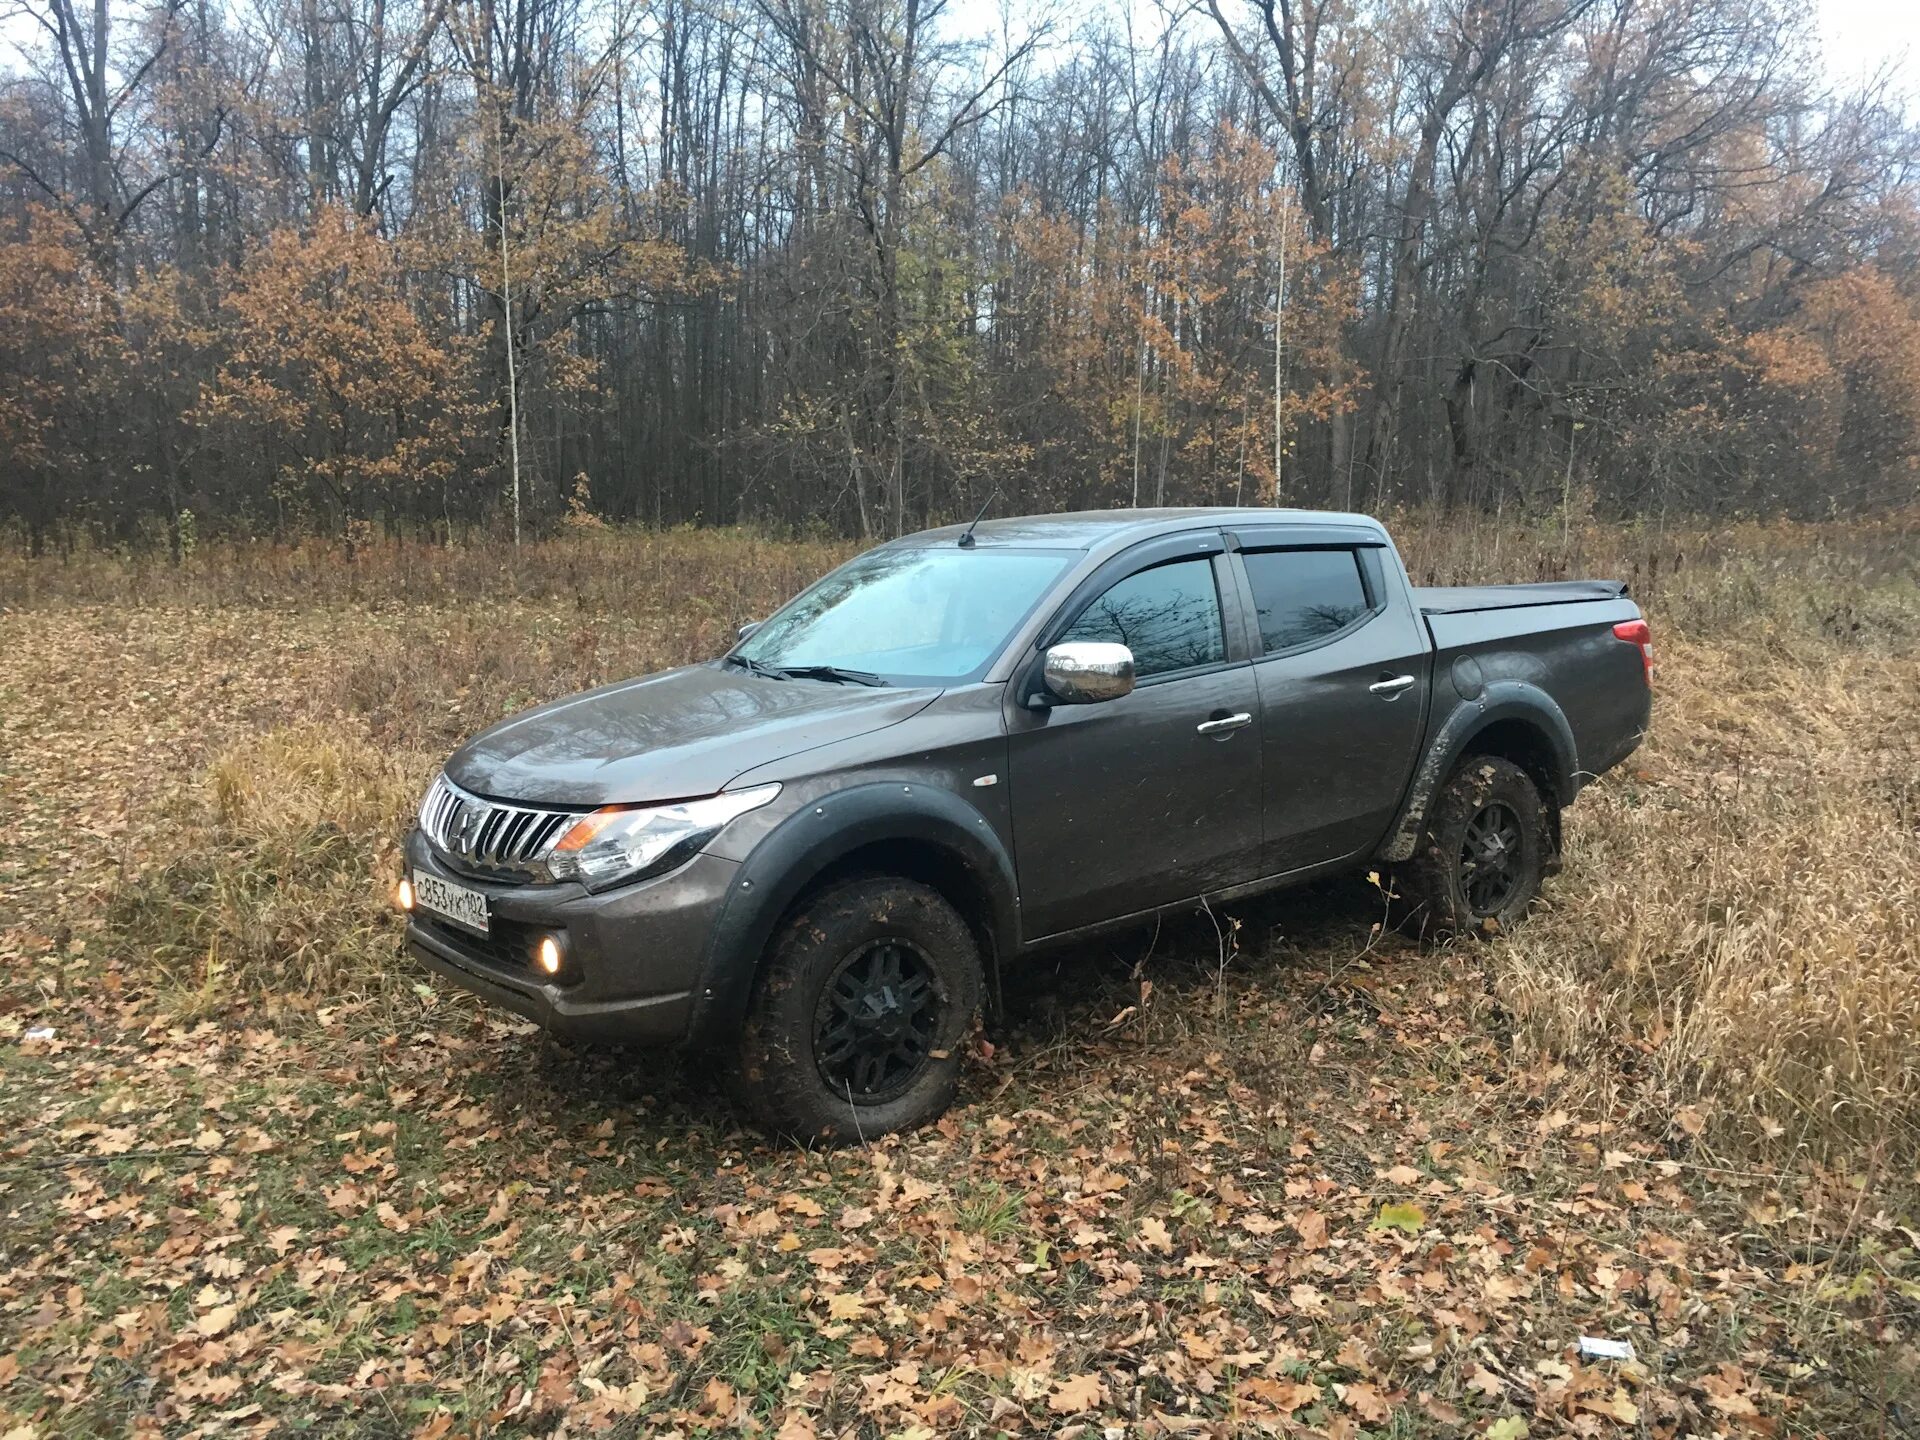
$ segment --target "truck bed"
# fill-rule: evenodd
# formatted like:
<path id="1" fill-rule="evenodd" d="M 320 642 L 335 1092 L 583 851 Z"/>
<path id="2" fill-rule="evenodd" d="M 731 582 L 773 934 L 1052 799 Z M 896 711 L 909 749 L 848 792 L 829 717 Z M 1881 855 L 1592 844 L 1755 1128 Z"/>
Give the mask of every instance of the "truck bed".
<path id="1" fill-rule="evenodd" d="M 1606 580 L 1570 580 L 1566 581 L 1460 587 L 1413 587 L 1415 602 L 1423 613 L 1430 615 L 1467 613 L 1619 599 L 1627 594 L 1627 582 Z"/>

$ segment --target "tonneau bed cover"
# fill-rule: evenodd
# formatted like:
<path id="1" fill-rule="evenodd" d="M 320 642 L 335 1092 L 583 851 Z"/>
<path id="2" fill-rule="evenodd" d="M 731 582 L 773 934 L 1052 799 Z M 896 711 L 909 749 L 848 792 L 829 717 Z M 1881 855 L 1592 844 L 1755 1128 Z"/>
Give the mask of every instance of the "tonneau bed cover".
<path id="1" fill-rule="evenodd" d="M 1451 614 L 1619 599 L 1627 594 L 1627 582 L 1607 580 L 1571 580 L 1567 581 L 1461 587 L 1414 587 L 1415 602 L 1425 615 Z"/>

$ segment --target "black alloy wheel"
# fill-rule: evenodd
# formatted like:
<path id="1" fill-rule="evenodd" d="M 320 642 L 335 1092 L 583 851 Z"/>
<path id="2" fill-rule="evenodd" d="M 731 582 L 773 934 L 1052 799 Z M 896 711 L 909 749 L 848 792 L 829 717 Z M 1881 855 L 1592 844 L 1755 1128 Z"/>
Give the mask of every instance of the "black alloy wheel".
<path id="1" fill-rule="evenodd" d="M 1522 881 L 1522 838 L 1519 818 L 1507 804 L 1497 802 L 1486 805 L 1469 820 L 1460 853 L 1460 881 L 1474 915 L 1482 917 L 1498 915 L 1509 905 Z"/>
<path id="2" fill-rule="evenodd" d="M 812 1144 L 852 1143 L 927 1123 L 947 1108 L 957 1093 L 967 1037 L 981 1004 L 984 954 L 980 942 L 950 901 L 925 883 L 889 874 L 855 875 L 802 895 L 778 927 L 756 978 L 731 1077 L 739 1097 L 769 1133 Z"/>
<path id="3" fill-rule="evenodd" d="M 1557 828 L 1551 805 L 1532 775 L 1503 757 L 1470 755 L 1437 791 L 1414 853 L 1393 870 L 1390 915 L 1407 932 L 1432 941 L 1460 935 L 1502 933 L 1523 919 L 1555 861 Z"/>
<path id="4" fill-rule="evenodd" d="M 942 1006 L 928 958 L 904 938 L 890 937 L 865 944 L 846 955 L 823 989 L 815 1012 L 813 1049 L 816 1066 L 828 1087 L 854 1104 L 881 1104 L 910 1089 L 929 1061 Z"/>

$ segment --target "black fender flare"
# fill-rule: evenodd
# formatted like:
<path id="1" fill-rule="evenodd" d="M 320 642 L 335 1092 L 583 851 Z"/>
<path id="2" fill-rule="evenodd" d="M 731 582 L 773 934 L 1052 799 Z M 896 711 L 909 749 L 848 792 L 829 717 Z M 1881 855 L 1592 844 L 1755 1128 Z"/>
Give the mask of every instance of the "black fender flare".
<path id="1" fill-rule="evenodd" d="M 1553 801 L 1561 805 L 1571 802 L 1578 789 L 1577 747 L 1570 724 L 1559 706 L 1547 692 L 1525 681 L 1505 680 L 1489 683 L 1476 699 L 1459 703 L 1430 742 L 1411 781 L 1403 807 L 1377 856 L 1384 862 L 1397 863 L 1412 857 L 1433 800 L 1478 736 L 1498 722 L 1520 719 L 1545 738 L 1552 761 Z"/>
<path id="2" fill-rule="evenodd" d="M 990 941 L 985 959 L 989 994 L 997 993 L 997 966 L 1018 950 L 1020 934 L 1018 890 L 1011 856 L 983 814 L 960 798 L 938 786 L 904 782 L 879 782 L 859 785 L 808 801 L 755 845 L 737 873 L 711 931 L 701 981 L 696 989 L 688 1039 L 696 1047 L 729 1041 L 744 1020 L 755 976 L 777 924 L 806 887 L 841 859 L 861 848 L 890 841 L 924 844 L 942 850 L 964 868 L 985 903 L 985 915 L 971 917 Z"/>

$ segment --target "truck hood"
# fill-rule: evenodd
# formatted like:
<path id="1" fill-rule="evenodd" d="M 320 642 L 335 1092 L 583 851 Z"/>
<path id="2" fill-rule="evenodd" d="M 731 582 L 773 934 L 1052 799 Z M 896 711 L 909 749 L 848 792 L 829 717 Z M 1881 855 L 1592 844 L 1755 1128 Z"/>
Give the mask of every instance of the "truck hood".
<path id="1" fill-rule="evenodd" d="M 831 743 L 885 728 L 919 713 L 941 693 L 938 689 L 878 688 L 805 679 L 777 679 L 703 663 L 570 696 L 519 714 L 469 740 L 449 761 L 445 772 L 454 783 L 479 796 L 526 803 L 585 807 L 682 799 L 715 794 L 748 769 Z"/>

